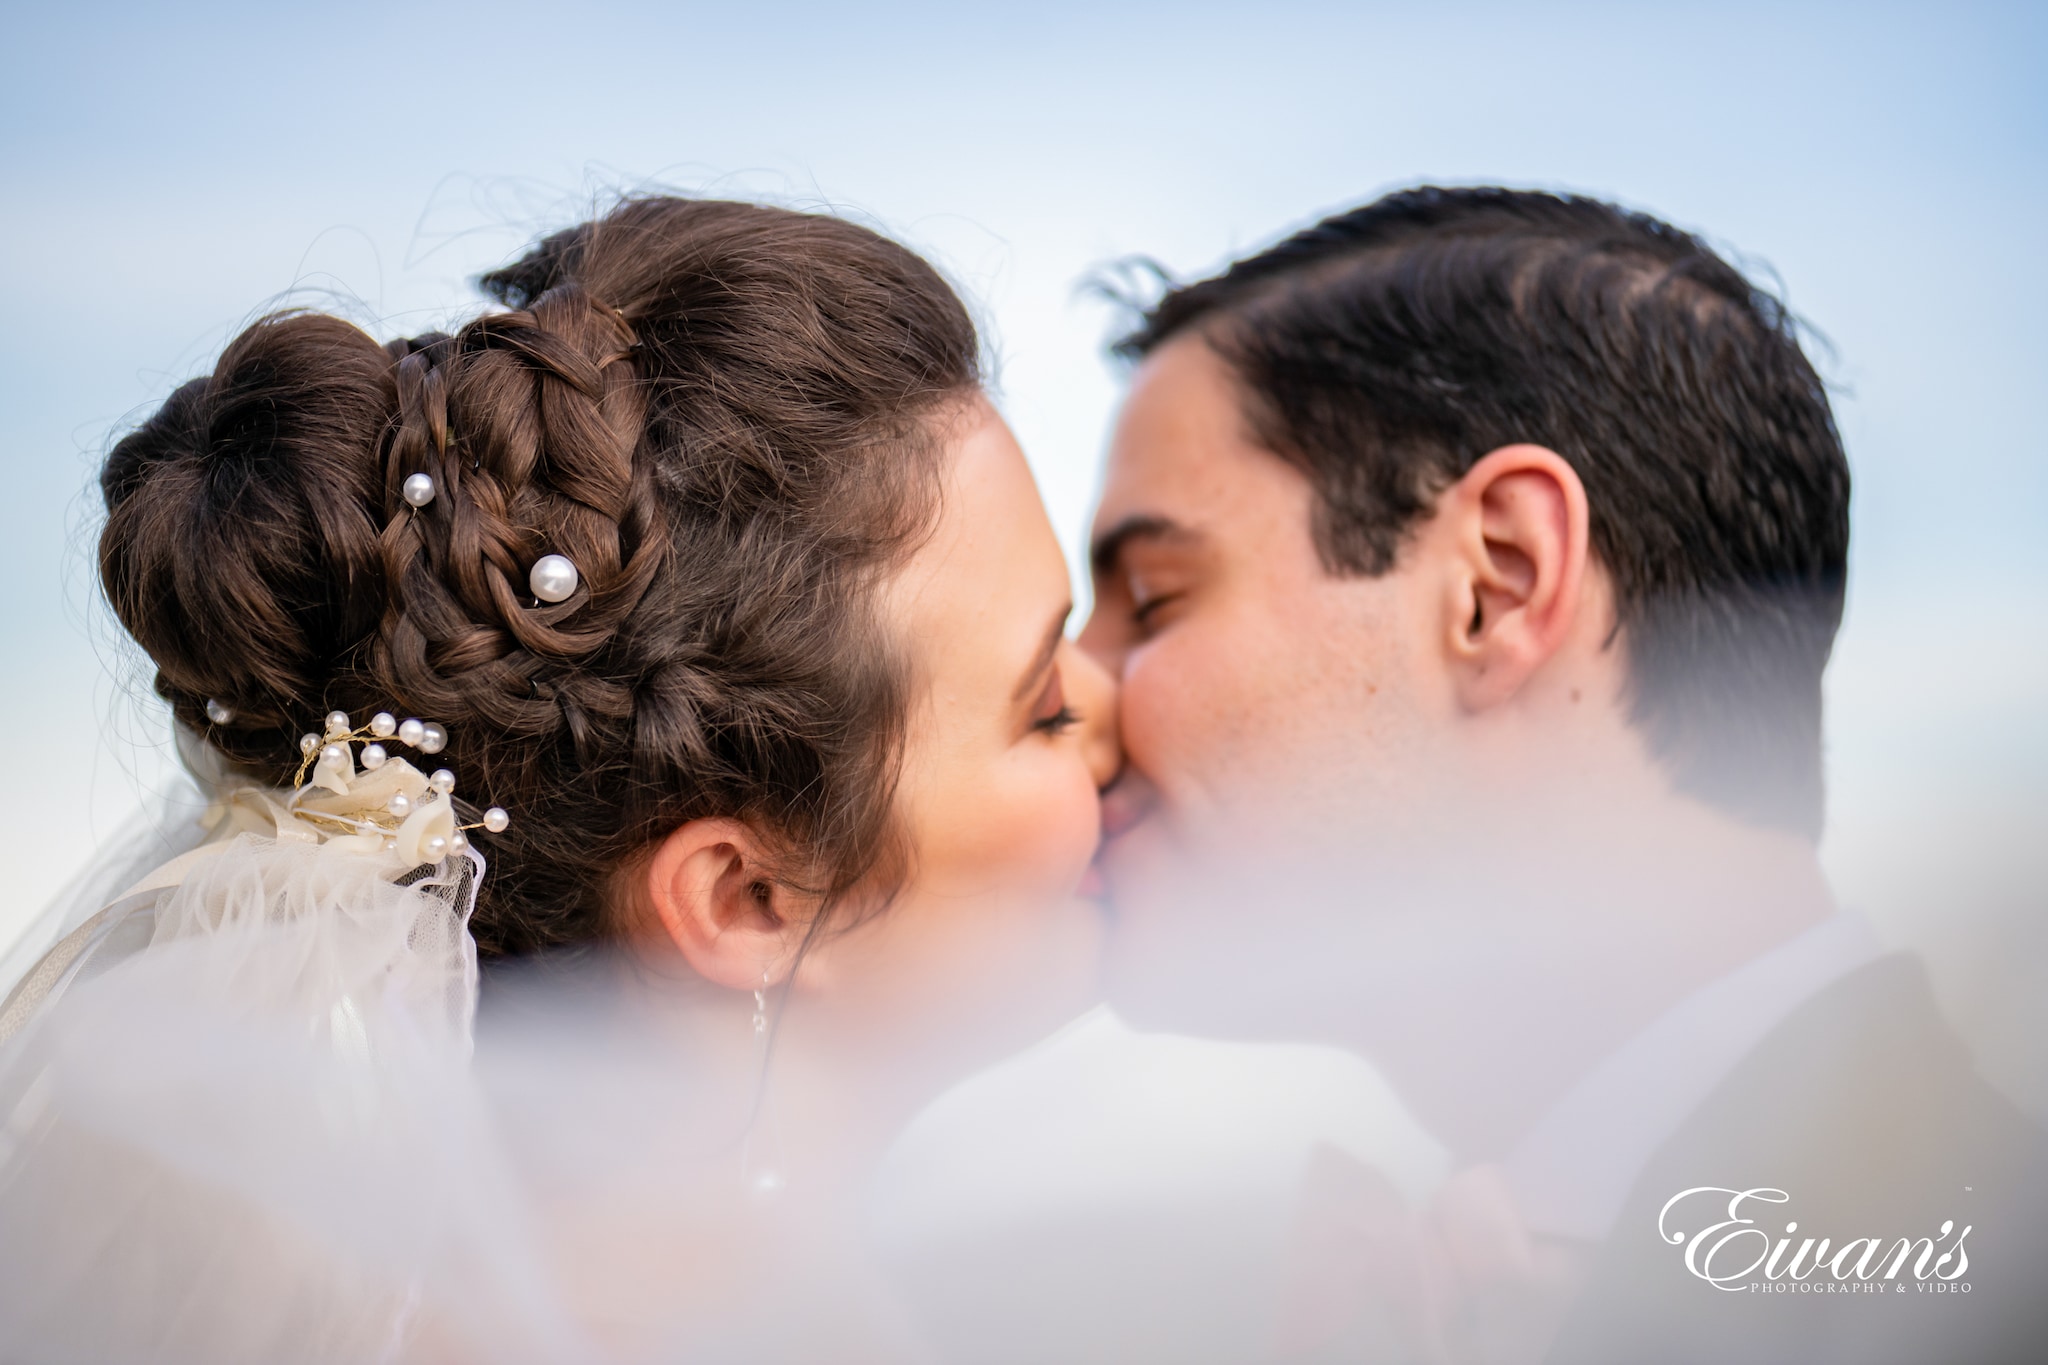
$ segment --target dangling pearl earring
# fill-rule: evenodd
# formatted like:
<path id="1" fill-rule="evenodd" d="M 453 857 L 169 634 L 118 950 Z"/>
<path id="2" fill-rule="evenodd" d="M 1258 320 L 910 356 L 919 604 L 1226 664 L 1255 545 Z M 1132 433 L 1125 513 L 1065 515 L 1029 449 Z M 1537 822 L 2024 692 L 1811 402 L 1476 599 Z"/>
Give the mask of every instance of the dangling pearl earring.
<path id="1" fill-rule="evenodd" d="M 747 1135 L 742 1145 L 742 1178 L 750 1193 L 757 1198 L 771 1198 L 780 1193 L 786 1183 L 778 1167 L 779 1144 L 772 1131 L 772 1118 L 765 1133 L 754 1131 L 762 1122 L 763 1090 L 757 1089 L 753 1114 Z M 764 968 L 761 983 L 754 991 L 753 1032 L 758 1042 L 759 1069 L 756 1085 L 765 1089 L 767 1078 L 768 1044 L 767 991 L 770 983 L 768 970 Z M 757 1152 L 757 1138 L 765 1151 Z"/>

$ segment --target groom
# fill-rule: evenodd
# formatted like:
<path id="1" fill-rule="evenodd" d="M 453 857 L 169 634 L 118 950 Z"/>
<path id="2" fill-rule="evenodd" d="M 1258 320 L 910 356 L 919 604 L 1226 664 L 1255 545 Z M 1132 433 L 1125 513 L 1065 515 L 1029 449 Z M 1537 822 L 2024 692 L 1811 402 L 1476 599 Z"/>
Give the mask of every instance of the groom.
<path id="1" fill-rule="evenodd" d="M 1783 309 L 1688 233 L 1596 201 L 1494 189 L 1420 189 L 1338 215 L 1157 302 L 1120 348 L 1138 364 L 1114 440 L 1092 548 L 1097 605 L 1082 642 L 1120 674 L 1127 770 L 1108 797 L 1103 865 L 1116 909 L 1112 996 L 1141 1026 L 1342 1043 L 1375 1061 L 1458 1158 L 1464 1213 L 1435 1211 L 1408 1235 L 1434 1269 L 1419 1340 L 1439 1356 L 1574 1361 L 2047 1359 L 2048 1145 L 1981 1079 L 1936 1009 L 1919 961 L 1880 950 L 1861 921 L 1835 908 L 1814 852 L 1823 821 L 1821 681 L 1843 606 L 1850 477 L 1826 396 Z"/>

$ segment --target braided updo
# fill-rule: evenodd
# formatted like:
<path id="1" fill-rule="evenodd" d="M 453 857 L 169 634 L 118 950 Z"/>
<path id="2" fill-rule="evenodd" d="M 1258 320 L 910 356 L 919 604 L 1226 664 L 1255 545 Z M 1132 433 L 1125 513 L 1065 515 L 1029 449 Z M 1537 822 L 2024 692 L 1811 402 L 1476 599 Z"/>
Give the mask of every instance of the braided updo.
<path id="1" fill-rule="evenodd" d="M 740 203 L 644 197 L 543 242 L 481 287 L 509 310 L 484 315 L 456 332 L 382 345 L 336 317 L 293 312 L 259 320 L 110 453 L 100 479 L 109 516 L 99 545 L 102 585 L 118 616 L 156 663 L 156 687 L 180 721 L 257 779 L 285 784 L 300 764 L 299 737 L 330 711 L 399 711 L 444 721 L 464 798 L 514 811 L 510 829 L 478 837 L 491 866 L 472 927 L 485 953 L 521 952 L 603 938 L 613 926 L 618 872 L 677 824 L 710 815 L 745 818 L 787 850 L 793 877 L 830 898 L 900 854 L 889 810 L 909 699 L 905 668 L 871 610 L 873 584 L 912 546 L 935 512 L 944 421 L 978 385 L 976 332 L 942 277 L 908 249 L 842 220 Z M 529 595 L 527 572 L 545 554 L 564 554 L 581 573 L 575 594 L 552 605 Z M 414 509 L 400 490 L 418 472 L 432 476 L 437 496 Z M 212 724 L 209 699 L 232 714 Z"/>

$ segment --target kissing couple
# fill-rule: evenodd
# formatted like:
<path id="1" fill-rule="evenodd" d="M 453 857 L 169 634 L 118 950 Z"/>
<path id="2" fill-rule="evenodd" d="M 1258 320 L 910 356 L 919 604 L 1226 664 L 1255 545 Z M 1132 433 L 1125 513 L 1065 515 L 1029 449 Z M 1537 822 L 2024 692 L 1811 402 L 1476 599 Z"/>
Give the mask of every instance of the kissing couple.
<path id="1" fill-rule="evenodd" d="M 982 387 L 977 332 L 951 287 L 910 250 L 842 219 L 735 202 L 633 197 L 481 279 L 497 305 L 455 331 L 386 342 L 319 312 L 265 317 L 109 452 L 100 582 L 171 710 L 203 814 L 155 821 L 31 933 L 0 982 L 0 1314 L 29 1359 L 917 1359 L 943 1354 L 855 1246 L 863 1180 L 906 1120 L 956 1082 L 1107 1000 L 1140 1029 L 1344 1047 L 1371 1062 L 1450 1157 L 1450 1175 L 1418 1196 L 1334 1148 L 1307 1159 L 1265 1356 L 1282 1360 L 2018 1360 L 2041 1345 L 2048 1141 L 1982 1079 L 1937 1009 L 1923 968 L 1834 904 L 1814 852 L 1823 822 L 1822 677 L 1845 601 L 1850 476 L 1826 395 L 1784 307 L 1687 232 L 1598 201 L 1528 191 L 1425 188 L 1386 196 L 1150 301 L 1117 349 L 1133 362 L 1092 533 L 1093 609 L 1073 636 L 1067 568 L 1018 445 Z"/>

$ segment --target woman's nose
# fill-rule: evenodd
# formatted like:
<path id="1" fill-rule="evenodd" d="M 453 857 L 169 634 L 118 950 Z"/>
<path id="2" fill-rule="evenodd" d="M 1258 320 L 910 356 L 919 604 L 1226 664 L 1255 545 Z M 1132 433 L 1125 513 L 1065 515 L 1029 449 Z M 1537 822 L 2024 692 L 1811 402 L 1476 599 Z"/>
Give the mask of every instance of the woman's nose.
<path id="1" fill-rule="evenodd" d="M 1118 727 L 1117 686 L 1107 670 L 1070 640 L 1061 644 L 1062 683 L 1075 710 L 1079 712 L 1084 756 L 1098 788 L 1108 786 L 1121 770 L 1123 760 Z"/>

